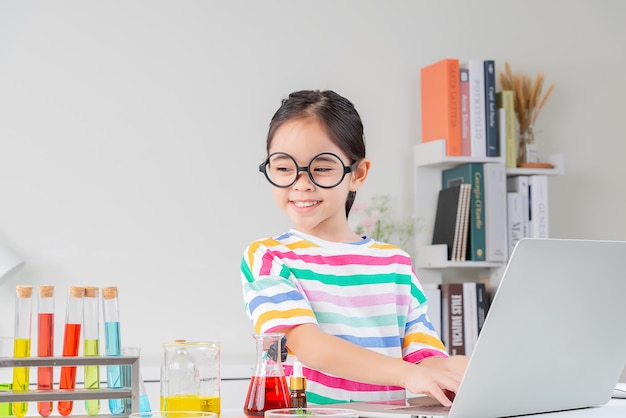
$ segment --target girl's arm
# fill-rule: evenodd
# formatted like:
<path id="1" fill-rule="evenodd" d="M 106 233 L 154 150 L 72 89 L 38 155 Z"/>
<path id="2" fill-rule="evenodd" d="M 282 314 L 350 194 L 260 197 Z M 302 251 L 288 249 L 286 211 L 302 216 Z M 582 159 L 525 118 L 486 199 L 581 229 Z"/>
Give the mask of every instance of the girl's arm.
<path id="1" fill-rule="evenodd" d="M 443 405 L 448 406 L 452 403 L 444 393 L 444 389 L 455 393 L 460 383 L 462 375 L 459 367 L 447 367 L 445 362 L 426 362 L 427 358 L 419 364 L 413 364 L 400 359 L 392 358 L 359 346 L 335 336 L 323 332 L 314 324 L 303 324 L 292 328 L 280 330 L 286 334 L 288 347 L 297 357 L 301 362 L 309 367 L 352 380 L 373 384 L 400 386 L 413 393 L 423 393 L 439 401 Z"/>

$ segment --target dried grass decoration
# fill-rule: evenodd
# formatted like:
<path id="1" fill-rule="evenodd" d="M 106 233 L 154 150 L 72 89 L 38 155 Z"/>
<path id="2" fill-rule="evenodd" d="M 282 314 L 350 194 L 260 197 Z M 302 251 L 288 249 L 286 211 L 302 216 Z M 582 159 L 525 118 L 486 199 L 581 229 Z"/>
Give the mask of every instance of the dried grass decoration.
<path id="1" fill-rule="evenodd" d="M 525 163 L 534 163 L 538 162 L 536 148 L 535 144 L 534 125 L 539 114 L 555 87 L 554 83 L 550 86 L 542 97 L 542 91 L 545 78 L 544 74 L 539 73 L 533 82 L 530 76 L 522 74 L 514 74 L 511 69 L 509 62 L 505 62 L 505 72 L 500 74 L 500 82 L 503 90 L 512 90 L 514 94 L 514 108 L 519 127 L 519 149 L 517 161 L 518 166 Z"/>

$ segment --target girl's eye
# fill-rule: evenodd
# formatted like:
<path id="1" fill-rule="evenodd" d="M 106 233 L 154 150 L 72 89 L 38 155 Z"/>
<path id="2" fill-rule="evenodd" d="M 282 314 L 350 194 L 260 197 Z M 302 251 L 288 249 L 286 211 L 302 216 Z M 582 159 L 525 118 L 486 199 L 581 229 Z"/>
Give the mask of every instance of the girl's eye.
<path id="1" fill-rule="evenodd" d="M 294 168 L 292 165 L 280 164 L 281 165 L 276 165 L 270 166 L 270 171 L 276 175 L 284 176 L 293 175 Z"/>

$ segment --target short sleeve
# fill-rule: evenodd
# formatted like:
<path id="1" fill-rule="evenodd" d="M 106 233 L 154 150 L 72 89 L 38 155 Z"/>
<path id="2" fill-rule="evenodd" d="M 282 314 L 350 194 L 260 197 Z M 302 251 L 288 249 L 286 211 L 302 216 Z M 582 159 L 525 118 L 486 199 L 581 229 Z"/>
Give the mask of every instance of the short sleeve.
<path id="1" fill-rule="evenodd" d="M 275 240 L 269 239 L 262 241 L 257 241 L 248 246 L 244 253 L 241 265 L 241 275 L 243 295 L 246 312 L 252 322 L 256 333 L 266 333 L 281 329 L 293 327 L 305 323 L 318 324 L 310 304 L 298 284 L 296 278 L 289 267 L 281 258 L 281 244 Z"/>

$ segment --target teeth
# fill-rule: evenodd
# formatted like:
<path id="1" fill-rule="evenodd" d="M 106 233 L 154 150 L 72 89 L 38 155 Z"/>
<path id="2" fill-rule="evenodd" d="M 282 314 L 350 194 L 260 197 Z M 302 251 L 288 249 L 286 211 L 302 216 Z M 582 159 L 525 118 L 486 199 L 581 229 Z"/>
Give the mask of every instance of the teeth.
<path id="1" fill-rule="evenodd" d="M 319 202 L 317 201 L 308 201 L 304 202 L 296 201 L 295 200 L 294 205 L 297 207 L 301 208 L 313 206 L 317 204 Z"/>

